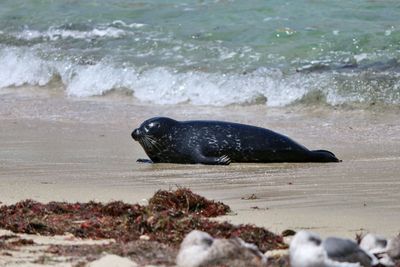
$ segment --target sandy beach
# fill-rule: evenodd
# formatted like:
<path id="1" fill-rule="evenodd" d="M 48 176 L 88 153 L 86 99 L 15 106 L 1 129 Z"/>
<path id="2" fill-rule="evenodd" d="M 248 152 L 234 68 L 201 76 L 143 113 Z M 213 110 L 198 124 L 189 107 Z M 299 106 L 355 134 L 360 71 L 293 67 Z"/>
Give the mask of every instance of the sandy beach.
<path id="1" fill-rule="evenodd" d="M 144 203 L 156 190 L 180 187 L 188 187 L 200 195 L 226 203 L 232 208 L 233 214 L 218 219 L 239 223 L 249 223 L 265 227 L 273 232 L 279 232 L 286 229 L 311 229 L 323 235 L 338 235 L 352 237 L 361 232 L 374 232 L 390 236 L 399 233 L 400 209 L 400 153 L 400 120 L 396 110 L 383 112 L 377 109 L 366 110 L 336 109 L 325 107 L 311 108 L 291 107 L 283 109 L 272 109 L 265 106 L 241 106 L 215 107 L 182 105 L 174 106 L 158 106 L 135 103 L 132 98 L 122 95 L 111 95 L 106 98 L 72 99 L 59 94 L 56 89 L 23 88 L 2 90 L 0 101 L 0 182 L 0 201 L 5 205 L 29 198 L 44 202 L 55 200 L 72 202 L 93 200 L 105 202 L 113 200 L 121 200 L 131 203 Z M 214 166 L 136 163 L 137 158 L 146 158 L 144 151 L 130 136 L 131 131 L 147 118 L 160 115 L 173 117 L 180 120 L 201 119 L 227 120 L 269 128 L 287 135 L 311 149 L 326 149 L 334 152 L 344 162 L 324 164 L 313 163 L 291 164 L 232 164 L 228 166 Z"/>
<path id="2" fill-rule="evenodd" d="M 369 232 L 389 238 L 400 234 L 400 30 L 398 21 L 400 6 L 396 1 L 134 1 L 57 1 L 0 1 L 0 266 L 42 266 L 93 267 L 110 266 L 110 262 L 125 262 L 125 266 L 178 266 L 183 241 L 194 228 L 208 233 L 212 238 L 203 239 L 203 243 L 232 244 L 230 252 L 212 259 L 213 251 L 204 258 L 213 266 L 265 266 L 271 267 L 296 265 L 293 249 L 291 264 L 288 254 L 290 236 L 300 230 L 310 230 L 324 238 L 330 236 L 346 237 L 358 241 Z M 143 163 L 147 156 L 140 144 L 132 139 L 131 134 L 143 121 L 158 116 L 169 117 L 179 121 L 196 120 L 214 120 L 240 123 L 266 128 L 284 135 L 311 150 L 329 150 L 342 161 L 335 163 L 314 163 L 232 164 L 224 166 Z M 389 248 L 387 256 L 394 259 L 394 266 L 400 267 L 400 260 Z M 248 249 L 252 257 L 242 257 Z M 190 254 L 187 262 L 195 264 Z"/>

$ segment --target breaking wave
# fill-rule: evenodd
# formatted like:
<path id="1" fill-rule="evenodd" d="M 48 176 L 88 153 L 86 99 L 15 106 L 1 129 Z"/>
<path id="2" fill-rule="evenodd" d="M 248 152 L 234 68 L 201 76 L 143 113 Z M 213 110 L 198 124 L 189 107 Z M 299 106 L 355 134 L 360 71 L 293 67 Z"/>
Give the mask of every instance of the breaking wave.
<path id="1" fill-rule="evenodd" d="M 43 59 L 35 52 L 29 49 L 19 48 L 5 48 L 0 51 L 0 88 L 28 85 L 45 86 L 55 80 L 60 81 L 67 95 L 75 97 L 84 97 L 104 95 L 106 98 L 108 91 L 121 90 L 131 92 L 132 96 L 144 102 L 159 104 L 168 104 L 189 103 L 195 105 L 207 105 L 224 106 L 234 104 L 265 104 L 269 106 L 283 106 L 299 102 L 327 103 L 333 105 L 337 105 L 349 103 L 363 103 L 370 104 L 378 102 L 386 104 L 400 104 L 400 81 L 398 72 L 389 70 L 374 72 L 368 70 L 352 71 L 302 72 L 284 73 L 276 68 L 259 68 L 249 73 L 210 73 L 199 71 L 188 71 L 182 72 L 166 67 L 157 67 L 139 71 L 133 66 L 116 65 L 105 59 L 90 64 L 86 64 L 68 60 L 60 60 Z"/>

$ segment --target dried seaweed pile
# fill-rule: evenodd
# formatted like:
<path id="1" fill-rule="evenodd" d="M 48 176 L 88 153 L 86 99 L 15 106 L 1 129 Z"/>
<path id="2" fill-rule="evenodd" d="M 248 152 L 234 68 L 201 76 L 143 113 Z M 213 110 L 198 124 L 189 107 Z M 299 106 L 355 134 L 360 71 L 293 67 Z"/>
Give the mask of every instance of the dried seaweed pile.
<path id="1" fill-rule="evenodd" d="M 274 234 L 263 228 L 247 225 L 241 225 L 237 226 L 224 222 L 223 223 L 212 221 L 207 218 L 226 214 L 231 209 L 225 204 L 208 200 L 184 188 L 180 188 L 175 191 L 158 191 L 149 201 L 149 205 L 143 206 L 136 204 L 128 204 L 118 201 L 105 204 L 95 202 L 81 203 L 52 202 L 44 204 L 30 200 L 19 202 L 14 205 L 0 207 L 0 227 L 19 233 L 50 235 L 70 233 L 77 237 L 97 239 L 106 238 L 112 238 L 119 242 L 126 242 L 138 240 L 141 235 L 147 235 L 151 240 L 170 245 L 178 246 L 188 232 L 194 229 L 205 231 L 215 237 L 240 237 L 247 242 L 254 243 L 263 251 L 285 247 L 282 241 L 282 237 Z"/>

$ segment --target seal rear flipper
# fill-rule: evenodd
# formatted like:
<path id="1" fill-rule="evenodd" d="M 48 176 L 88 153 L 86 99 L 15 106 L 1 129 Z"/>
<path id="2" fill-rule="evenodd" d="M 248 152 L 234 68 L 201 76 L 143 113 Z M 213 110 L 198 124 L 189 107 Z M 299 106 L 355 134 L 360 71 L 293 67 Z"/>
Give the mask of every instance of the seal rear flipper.
<path id="1" fill-rule="evenodd" d="M 332 152 L 325 150 L 314 150 L 309 152 L 311 152 L 311 161 L 318 162 L 341 162 Z"/>
<path id="2" fill-rule="evenodd" d="M 138 159 L 137 158 L 136 162 L 141 163 L 154 163 L 152 160 L 148 159 L 140 159 L 142 158 Z"/>

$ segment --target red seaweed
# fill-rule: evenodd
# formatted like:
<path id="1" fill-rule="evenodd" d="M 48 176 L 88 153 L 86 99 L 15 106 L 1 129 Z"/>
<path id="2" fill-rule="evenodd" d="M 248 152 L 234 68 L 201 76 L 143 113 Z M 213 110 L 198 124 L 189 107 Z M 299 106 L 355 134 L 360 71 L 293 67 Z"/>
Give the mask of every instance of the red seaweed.
<path id="1" fill-rule="evenodd" d="M 162 211 L 169 210 L 180 211 L 187 214 L 192 214 L 194 213 L 206 217 L 214 217 L 227 214 L 230 210 L 229 206 L 219 202 L 210 201 L 203 197 L 193 193 L 191 190 L 184 188 L 179 188 L 175 191 L 165 191 L 161 190 L 157 191 L 153 197 L 149 201 L 149 208 L 154 211 Z"/>
<path id="2" fill-rule="evenodd" d="M 179 188 L 174 191 L 157 191 L 149 201 L 149 205 L 145 206 L 124 203 L 120 201 L 116 201 L 104 204 L 96 202 L 80 203 L 52 202 L 45 204 L 30 200 L 25 200 L 9 206 L 4 205 L 0 207 L 0 227 L 19 233 L 51 235 L 70 233 L 77 237 L 97 239 L 112 238 L 119 242 L 128 242 L 138 240 L 141 235 L 147 235 L 151 240 L 177 247 L 181 242 L 187 233 L 194 229 L 198 229 L 207 232 L 213 236 L 222 238 L 239 237 L 248 242 L 255 243 L 262 251 L 285 247 L 281 236 L 276 235 L 263 228 L 250 225 L 235 225 L 225 222 L 211 221 L 207 218 L 225 214 L 230 211 L 229 206 L 219 202 L 215 202 L 193 193 L 190 189 Z"/>

